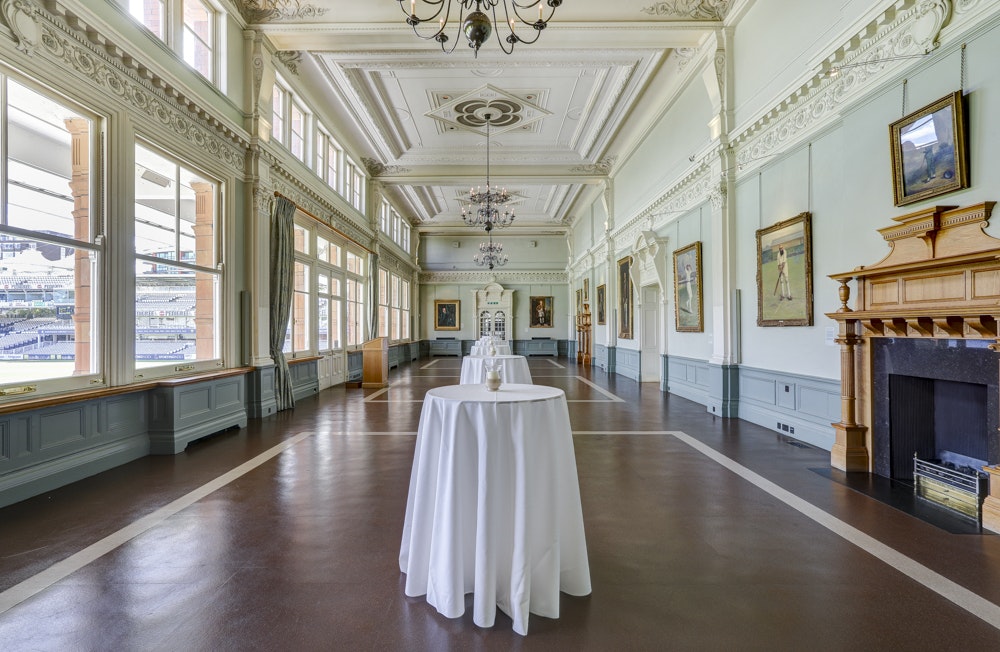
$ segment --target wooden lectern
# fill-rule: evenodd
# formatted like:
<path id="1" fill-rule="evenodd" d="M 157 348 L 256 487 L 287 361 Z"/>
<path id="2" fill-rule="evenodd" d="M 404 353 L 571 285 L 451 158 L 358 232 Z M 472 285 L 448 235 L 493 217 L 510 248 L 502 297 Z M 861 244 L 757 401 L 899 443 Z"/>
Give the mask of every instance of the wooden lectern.
<path id="1" fill-rule="evenodd" d="M 382 337 L 363 342 L 362 349 L 363 372 L 362 377 L 362 388 L 382 388 L 388 386 L 388 338 Z"/>

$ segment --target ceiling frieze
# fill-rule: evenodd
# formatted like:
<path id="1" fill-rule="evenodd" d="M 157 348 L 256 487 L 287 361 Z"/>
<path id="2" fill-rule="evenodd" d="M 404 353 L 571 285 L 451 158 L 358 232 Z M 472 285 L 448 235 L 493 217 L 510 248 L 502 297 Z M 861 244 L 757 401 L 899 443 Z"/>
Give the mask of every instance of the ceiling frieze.
<path id="1" fill-rule="evenodd" d="M 550 272 L 521 272 L 513 271 L 509 272 L 494 270 L 492 271 L 420 271 L 419 276 L 419 284 L 467 284 L 484 285 L 488 283 L 500 283 L 506 286 L 513 284 L 550 284 L 555 285 L 566 284 L 570 281 L 566 271 Z"/>
<path id="2" fill-rule="evenodd" d="M 287 170 L 281 167 L 271 168 L 271 181 L 273 190 L 292 200 L 295 204 L 320 219 L 326 224 L 344 233 L 358 242 L 371 248 L 377 234 L 369 228 L 365 228 L 356 224 L 351 217 L 339 208 L 315 192 Z"/>
<path id="3" fill-rule="evenodd" d="M 252 24 L 256 23 L 275 22 L 294 20 L 308 20 L 321 17 L 330 10 L 309 3 L 305 3 L 300 0 L 236 0 L 237 5 L 245 20 Z"/>
<path id="4" fill-rule="evenodd" d="M 680 19 L 705 20 L 723 20 L 730 8 L 731 0 L 670 0 L 652 3 L 649 7 L 642 8 L 641 12 L 652 16 L 661 17 L 666 16 Z"/>

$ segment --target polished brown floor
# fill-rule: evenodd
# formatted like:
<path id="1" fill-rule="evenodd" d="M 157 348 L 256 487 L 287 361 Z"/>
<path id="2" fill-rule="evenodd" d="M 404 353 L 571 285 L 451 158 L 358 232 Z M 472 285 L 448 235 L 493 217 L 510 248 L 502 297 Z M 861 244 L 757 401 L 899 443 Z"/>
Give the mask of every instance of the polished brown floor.
<path id="1" fill-rule="evenodd" d="M 560 619 L 531 618 L 528 637 L 513 634 L 509 619 L 499 612 L 493 629 L 475 627 L 470 616 L 447 620 L 420 598 L 406 598 L 397 560 L 421 395 L 430 387 L 458 382 L 459 359 L 422 360 L 393 371 L 388 392 L 338 387 L 298 403 L 295 409 L 198 442 L 176 457 L 150 457 L 0 510 L 0 596 L 11 596 L 33 578 L 44 587 L 47 569 L 166 506 L 280 444 L 301 437 L 277 455 L 163 519 L 0 614 L 0 650 L 686 650 L 1000 650 L 1000 622 L 988 622 L 914 578 L 906 563 L 932 571 L 930 584 L 956 585 L 995 605 L 1000 602 L 1000 536 L 980 533 L 956 534 L 849 488 L 829 467 L 827 451 L 801 446 L 749 423 L 712 417 L 701 405 L 659 392 L 656 384 L 641 384 L 582 368 L 565 359 L 531 359 L 534 382 L 564 388 L 570 403 L 593 586 L 588 598 L 563 597 Z M 899 553 L 908 562 L 882 561 L 847 539 L 867 536 Z M 664 431 L 680 431 L 747 470 L 741 476 L 688 441 Z M 797 509 L 775 496 L 783 490 L 805 501 Z M 827 517 L 850 533 L 842 536 L 816 521 Z M 580 377 L 624 400 L 615 402 Z"/>

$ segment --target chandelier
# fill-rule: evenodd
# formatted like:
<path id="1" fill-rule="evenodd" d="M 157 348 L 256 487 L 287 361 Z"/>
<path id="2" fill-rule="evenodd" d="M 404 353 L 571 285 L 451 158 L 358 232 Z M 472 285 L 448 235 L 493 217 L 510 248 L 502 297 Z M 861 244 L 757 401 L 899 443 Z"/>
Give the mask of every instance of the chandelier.
<path id="1" fill-rule="evenodd" d="M 481 242 L 479 246 L 479 253 L 473 257 L 473 261 L 479 266 L 487 266 L 491 271 L 496 267 L 504 266 L 508 261 L 508 256 L 503 253 L 503 244 L 492 242 L 492 235 L 490 232 L 489 243 Z"/>
<path id="2" fill-rule="evenodd" d="M 531 44 L 538 40 L 541 32 L 552 18 L 556 9 L 562 4 L 562 0 L 409 0 L 410 12 L 406 12 L 404 0 L 397 0 L 403 13 L 407 16 L 406 21 L 420 38 L 437 41 L 445 54 L 453 52 L 459 40 L 457 36 L 450 49 L 446 47 L 453 5 L 457 5 L 457 32 L 465 36 L 476 57 L 480 48 L 491 36 L 494 24 L 510 29 L 505 38 L 501 38 L 500 30 L 496 30 L 496 38 L 504 53 L 511 54 L 517 42 Z M 435 31 L 420 30 L 419 25 L 430 22 Z M 421 18 L 417 14 L 418 1 L 422 12 L 426 9 L 427 15 Z M 529 30 L 534 30 L 534 38 L 528 38 Z M 538 13 L 536 21 L 532 13 L 536 7 Z M 498 8 L 502 4 L 502 16 L 498 16 Z M 492 23 L 487 13 L 492 14 Z M 549 9 L 546 17 L 546 5 Z"/>
<path id="3" fill-rule="evenodd" d="M 487 113 L 483 116 L 486 124 L 487 146 L 486 179 L 486 188 L 483 192 L 481 188 L 469 189 L 469 204 L 462 209 L 462 218 L 467 226 L 483 227 L 485 231 L 490 232 L 494 229 L 509 226 L 515 219 L 513 208 L 504 206 L 512 200 L 512 196 L 507 192 L 506 188 L 496 189 L 490 186 L 490 150 L 489 127 L 492 115 Z"/>

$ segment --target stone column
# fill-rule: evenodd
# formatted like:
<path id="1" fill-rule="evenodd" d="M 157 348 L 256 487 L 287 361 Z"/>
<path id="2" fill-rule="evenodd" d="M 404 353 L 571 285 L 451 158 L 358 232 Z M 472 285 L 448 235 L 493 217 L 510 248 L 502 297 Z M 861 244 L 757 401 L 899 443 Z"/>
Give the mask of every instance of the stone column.
<path id="1" fill-rule="evenodd" d="M 81 241 L 91 242 L 89 183 L 90 179 L 90 124 L 88 120 L 78 118 L 66 119 L 64 124 L 71 135 L 71 179 L 69 185 L 73 200 L 74 238 Z M 75 345 L 74 352 L 75 359 L 74 376 L 92 373 L 91 348 L 91 310 L 92 288 L 90 250 L 76 249 L 74 257 L 74 312 L 73 316 Z"/>

